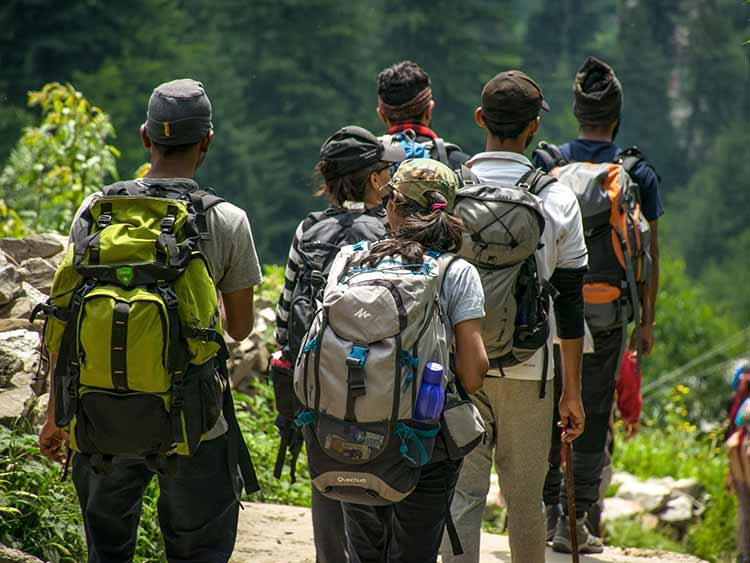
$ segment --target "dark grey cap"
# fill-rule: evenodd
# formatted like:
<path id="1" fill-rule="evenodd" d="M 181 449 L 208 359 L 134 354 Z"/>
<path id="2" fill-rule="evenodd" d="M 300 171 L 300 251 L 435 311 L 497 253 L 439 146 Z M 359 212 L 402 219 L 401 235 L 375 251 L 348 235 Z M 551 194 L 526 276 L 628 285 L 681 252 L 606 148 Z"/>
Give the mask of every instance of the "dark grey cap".
<path id="1" fill-rule="evenodd" d="M 342 128 L 326 140 L 320 149 L 320 159 L 329 161 L 334 165 L 336 174 L 342 176 L 364 168 L 377 162 L 396 163 L 406 159 L 405 151 L 398 142 L 385 143 L 368 130 L 358 126 L 348 126 Z"/>
<path id="2" fill-rule="evenodd" d="M 606 63 L 590 55 L 578 71 L 575 78 L 574 87 L 574 114 L 581 125 L 603 125 L 611 123 L 618 119 L 622 110 L 623 98 L 622 87 L 612 68 Z"/>
<path id="3" fill-rule="evenodd" d="M 196 143 L 205 137 L 213 127 L 212 122 L 212 110 L 211 103 L 201 83 L 191 79 L 179 79 L 159 85 L 153 92 L 149 100 L 147 114 L 146 130 L 149 137 L 155 143 L 172 146 Z"/>

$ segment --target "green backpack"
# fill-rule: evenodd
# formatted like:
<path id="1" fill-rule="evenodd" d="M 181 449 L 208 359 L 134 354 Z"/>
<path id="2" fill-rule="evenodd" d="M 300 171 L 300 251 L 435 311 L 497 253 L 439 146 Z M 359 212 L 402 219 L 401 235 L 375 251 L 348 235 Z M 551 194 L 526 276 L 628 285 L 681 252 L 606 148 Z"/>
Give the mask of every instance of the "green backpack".
<path id="1" fill-rule="evenodd" d="M 237 463 L 250 460 L 235 420 L 226 367 L 227 351 L 223 336 L 216 288 L 198 242 L 210 238 L 205 212 L 223 200 L 188 181 L 179 186 L 134 180 L 105 187 L 100 196 L 94 197 L 74 222 L 68 253 L 55 274 L 50 300 L 36 309 L 47 317 L 44 335 L 46 349 L 59 354 L 54 372 L 55 423 L 69 431 L 69 448 L 98 463 L 107 463 L 115 456 L 138 456 L 155 466 L 170 454 L 192 455 L 223 412 L 241 458 Z M 243 468 L 246 485 L 255 478 Z"/>

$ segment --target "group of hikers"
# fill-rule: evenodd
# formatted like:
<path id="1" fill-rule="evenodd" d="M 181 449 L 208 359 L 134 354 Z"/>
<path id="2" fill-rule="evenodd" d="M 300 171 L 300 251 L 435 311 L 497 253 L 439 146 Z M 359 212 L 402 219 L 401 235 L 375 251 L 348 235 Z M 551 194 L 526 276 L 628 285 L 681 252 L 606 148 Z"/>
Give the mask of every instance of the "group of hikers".
<path id="1" fill-rule="evenodd" d="M 640 359 L 652 351 L 658 277 L 658 219 L 663 213 L 657 172 L 635 147 L 623 150 L 615 144 L 623 102 L 623 88 L 610 65 L 589 56 L 574 77 L 573 107 L 580 137 L 560 146 L 542 142 L 526 157 L 549 105 L 538 82 L 519 70 L 502 71 L 483 86 L 474 118 L 486 150 L 471 157 L 430 128 L 436 106 L 428 73 L 412 61 L 401 61 L 377 75 L 377 113 L 386 131 L 380 136 L 354 124 L 337 130 L 322 145 L 315 170 L 327 207 L 302 219 L 293 237 L 276 316 L 279 349 L 271 364 L 281 441 L 275 474 L 280 477 L 288 457 L 292 474 L 304 443 L 312 482 L 312 519 L 318 563 L 479 561 L 482 519 L 494 464 L 506 506 L 512 561 L 527 563 L 544 562 L 547 542 L 557 551 L 585 553 L 602 552 L 599 522 L 602 482 L 610 458 L 616 386 L 630 435 L 637 433 Z M 185 78 L 160 85 L 152 93 L 140 135 L 152 158 L 144 178 L 113 184 L 85 200 L 72 223 L 68 254 L 57 272 L 50 300 L 34 312 L 46 316 L 45 345 L 51 356 L 49 413 L 40 435 L 41 452 L 71 469 L 84 520 L 90 563 L 132 561 L 143 493 L 155 474 L 160 481 L 159 518 L 168 561 L 227 562 L 233 552 L 241 493 L 259 490 L 252 463 L 235 417 L 226 369 L 225 333 L 241 341 L 253 328 L 253 288 L 263 280 L 247 214 L 192 180 L 214 140 L 211 103 L 201 83 Z M 567 490 L 561 453 L 572 443 L 573 490 Z"/>

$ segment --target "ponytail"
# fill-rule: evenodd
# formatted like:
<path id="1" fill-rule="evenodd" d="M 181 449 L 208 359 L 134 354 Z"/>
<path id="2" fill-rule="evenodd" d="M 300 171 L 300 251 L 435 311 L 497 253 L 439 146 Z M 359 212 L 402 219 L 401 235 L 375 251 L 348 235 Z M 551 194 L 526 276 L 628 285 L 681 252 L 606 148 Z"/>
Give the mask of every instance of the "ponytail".
<path id="1" fill-rule="evenodd" d="M 399 255 L 406 263 L 419 263 L 423 261 L 425 252 L 432 250 L 443 252 L 457 252 L 461 246 L 464 227 L 461 219 L 451 214 L 448 209 L 447 201 L 443 195 L 436 191 L 430 191 L 423 194 L 429 203 L 429 209 L 422 207 L 419 203 L 407 198 L 397 190 L 393 190 L 391 202 L 401 219 L 401 223 L 390 239 L 373 244 L 371 254 L 365 259 L 364 264 L 374 267 L 379 261 L 388 256 Z"/>

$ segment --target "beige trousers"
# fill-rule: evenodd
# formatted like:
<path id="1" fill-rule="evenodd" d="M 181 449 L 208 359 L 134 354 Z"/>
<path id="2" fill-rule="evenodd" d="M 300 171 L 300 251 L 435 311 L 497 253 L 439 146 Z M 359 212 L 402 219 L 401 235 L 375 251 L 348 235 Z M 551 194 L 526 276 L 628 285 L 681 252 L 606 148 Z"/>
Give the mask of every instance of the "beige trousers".
<path id="1" fill-rule="evenodd" d="M 451 511 L 464 551 L 463 555 L 454 557 L 445 533 L 441 554 L 445 563 L 478 563 L 480 554 L 481 521 L 490 484 L 490 474 L 494 462 L 508 511 L 508 530 L 513 563 L 543 563 L 545 559 L 545 521 L 542 499 L 542 492 L 548 465 L 554 398 L 552 380 L 547 381 L 545 398 L 539 399 L 540 382 L 487 377 L 482 390 L 473 397 L 487 425 L 487 439 L 465 458 L 452 503 Z"/>

